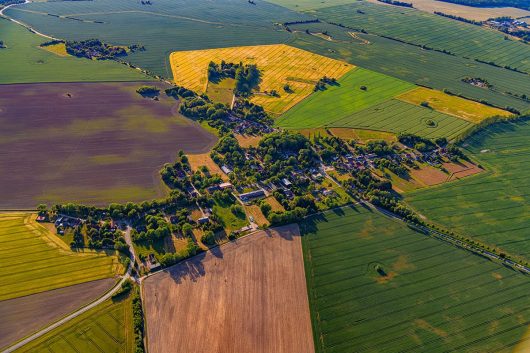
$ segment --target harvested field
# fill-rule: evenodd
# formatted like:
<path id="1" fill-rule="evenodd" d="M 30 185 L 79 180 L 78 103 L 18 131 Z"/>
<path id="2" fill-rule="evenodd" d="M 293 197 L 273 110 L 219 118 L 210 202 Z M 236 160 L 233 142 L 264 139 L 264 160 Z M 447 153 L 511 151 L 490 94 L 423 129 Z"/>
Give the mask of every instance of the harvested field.
<path id="1" fill-rule="evenodd" d="M 0 301 L 24 296 L 95 280 L 113 277 L 123 269 L 113 251 L 111 257 L 104 252 L 80 251 L 73 252 L 65 245 L 56 236 L 34 221 L 36 215 L 16 213 L 5 213 L 0 215 L 0 256 L 10 261 L 4 261 L 0 269 L 2 284 L 0 288 Z"/>
<path id="2" fill-rule="evenodd" d="M 449 175 L 438 169 L 431 166 L 426 165 L 417 170 L 413 169 L 409 172 L 414 179 L 427 186 L 437 185 L 445 182 L 449 180 Z"/>
<path id="3" fill-rule="evenodd" d="M 469 176 L 477 174 L 485 171 L 473 163 L 466 161 L 462 161 L 458 163 L 443 163 L 443 167 L 448 170 L 450 174 L 449 181 L 463 178 Z"/>
<path id="4" fill-rule="evenodd" d="M 266 226 L 270 224 L 266 217 L 263 214 L 259 206 L 255 205 L 245 205 L 244 207 L 246 212 L 249 217 L 253 217 L 255 223 L 259 226 Z"/>
<path id="5" fill-rule="evenodd" d="M 273 212 L 276 211 L 281 212 L 285 211 L 285 209 L 277 200 L 274 196 L 270 196 L 264 199 L 264 201 L 268 203 L 271 207 L 271 211 Z"/>
<path id="6" fill-rule="evenodd" d="M 36 352 L 57 353 L 92 353 L 96 352 L 113 353 L 127 353 L 134 352 L 134 338 L 131 296 L 114 300 L 109 300 L 86 312 L 72 320 L 22 347 L 15 352 L 20 353 L 32 353 Z"/>
<path id="7" fill-rule="evenodd" d="M 227 62 L 250 64 L 256 64 L 262 75 L 258 93 L 254 94 L 250 100 L 255 103 L 261 105 L 270 113 L 279 115 L 299 102 L 312 93 L 315 85 L 323 76 L 333 77 L 337 79 L 341 77 L 353 67 L 352 65 L 282 44 L 274 45 L 249 46 L 190 51 L 180 51 L 171 53 L 170 60 L 175 83 L 203 93 L 208 82 L 207 69 L 210 61 L 219 63 L 223 60 Z M 278 91 L 279 97 L 271 96 L 264 92 Z M 285 84 L 289 85 L 293 92 L 287 92 L 283 89 Z"/>
<path id="8" fill-rule="evenodd" d="M 474 7 L 462 5 L 436 0 L 407 0 L 407 2 L 412 3 L 415 9 L 432 13 L 439 12 L 478 21 L 484 21 L 488 19 L 506 16 L 517 18 L 517 17 L 530 16 L 530 11 L 512 7 Z M 382 4 L 376 0 L 366 0 L 373 3 Z"/>
<path id="9" fill-rule="evenodd" d="M 455 96 L 449 95 L 440 91 L 420 87 L 414 90 L 408 91 L 396 98 L 412 104 L 419 105 L 426 101 L 431 108 L 442 113 L 458 117 L 473 123 L 479 123 L 486 118 L 494 116 L 506 117 L 514 115 L 507 111 Z"/>
<path id="10" fill-rule="evenodd" d="M 0 316 L 2 319 L 0 322 L 0 349 L 7 346 L 44 327 L 79 308 L 91 302 L 99 297 L 113 287 L 116 280 L 109 278 L 84 283 L 31 295 L 9 300 L 0 301 Z"/>
<path id="11" fill-rule="evenodd" d="M 174 347 L 178 347 L 180 351 L 188 353 L 216 352 L 291 353 L 314 353 L 300 239 L 297 226 L 288 226 L 258 233 L 221 246 L 208 253 L 199 255 L 148 278 L 143 283 L 144 306 L 147 319 L 148 348 L 151 353 L 174 352 Z M 181 298 L 194 298 L 193 304 Z"/>
<path id="12" fill-rule="evenodd" d="M 527 337 L 529 315 L 527 294 L 530 287 L 527 277 L 518 272 L 415 231 L 404 224 L 360 205 L 326 212 L 307 219 L 300 225 L 314 333 L 316 352 L 326 353 L 375 352 L 393 353 L 408 352 L 446 353 L 451 352 L 480 352 L 513 353 L 513 347 Z"/>
<path id="13" fill-rule="evenodd" d="M 211 174 L 218 174 L 224 181 L 228 181 L 229 179 L 228 177 L 220 168 L 211 158 L 209 152 L 202 154 L 193 154 L 187 155 L 190 165 L 193 171 L 197 170 L 202 166 L 206 166 Z"/>
<path id="14" fill-rule="evenodd" d="M 217 139 L 197 124 L 177 114 L 177 101 L 161 93 L 159 101 L 148 98 L 144 98 L 134 91 L 144 83 L 59 83 L 52 84 L 0 85 L 0 121 L 3 127 L 0 133 L 0 208 L 29 208 L 41 203 L 54 203 L 72 201 L 89 204 L 104 205 L 110 202 L 142 201 L 166 195 L 158 172 L 162 165 L 173 160 L 177 152 L 181 149 L 188 153 L 200 153 L 208 150 Z"/>

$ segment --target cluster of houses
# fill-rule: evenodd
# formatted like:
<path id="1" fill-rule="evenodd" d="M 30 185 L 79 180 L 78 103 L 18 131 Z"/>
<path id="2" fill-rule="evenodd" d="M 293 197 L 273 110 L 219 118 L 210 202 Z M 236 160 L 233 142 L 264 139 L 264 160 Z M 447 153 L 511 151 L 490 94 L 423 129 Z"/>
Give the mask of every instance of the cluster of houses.
<path id="1" fill-rule="evenodd" d="M 57 230 L 57 233 L 61 235 L 64 234 L 64 230 L 67 228 L 74 228 L 80 225 L 84 222 L 82 219 L 68 216 L 64 215 L 58 215 L 54 223 L 55 226 Z"/>
<path id="2" fill-rule="evenodd" d="M 501 32 L 517 36 L 518 37 L 526 36 L 530 35 L 530 31 L 528 23 L 516 19 L 508 18 L 498 18 L 496 19 L 491 19 L 486 21 L 485 24 L 491 28 L 501 31 Z"/>
<path id="3" fill-rule="evenodd" d="M 269 126 L 262 123 L 244 119 L 235 116 L 230 114 L 227 119 L 230 123 L 234 123 L 235 126 L 233 130 L 234 133 L 244 135 L 251 131 L 255 133 L 259 132 L 265 134 L 272 133 L 275 129 L 271 126 Z"/>

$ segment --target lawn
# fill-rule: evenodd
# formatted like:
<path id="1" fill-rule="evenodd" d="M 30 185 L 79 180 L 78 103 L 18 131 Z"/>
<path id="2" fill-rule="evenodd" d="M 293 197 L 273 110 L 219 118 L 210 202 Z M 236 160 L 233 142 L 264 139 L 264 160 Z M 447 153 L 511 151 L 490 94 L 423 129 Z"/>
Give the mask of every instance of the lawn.
<path id="1" fill-rule="evenodd" d="M 115 301 L 109 300 L 86 312 L 74 319 L 15 351 L 16 353 L 31 352 L 70 353 L 89 353 L 96 352 L 129 353 L 134 351 L 134 338 L 131 297 Z"/>
<path id="2" fill-rule="evenodd" d="M 0 254 L 3 258 L 8 259 L 0 269 L 0 276 L 4 279 L 0 291 L 0 300 L 4 300 L 41 292 L 71 285 L 114 276 L 123 270 L 115 255 L 108 256 L 105 252 L 81 251 L 73 252 L 67 247 L 54 235 L 34 221 L 35 215 L 19 213 L 5 213 L 0 215 Z"/>
<path id="3" fill-rule="evenodd" d="M 420 106 L 423 102 L 428 103 L 429 107 L 439 112 L 458 117 L 473 123 L 478 123 L 486 118 L 494 116 L 506 117 L 514 115 L 507 111 L 492 107 L 483 104 L 447 94 L 442 92 L 422 87 L 420 87 L 414 90 L 406 92 L 398 96 L 397 99 Z"/>
<path id="4" fill-rule="evenodd" d="M 302 241 L 316 352 L 338 353 L 355 352 L 512 352 L 527 332 L 530 315 L 527 304 L 527 293 L 530 288 L 527 278 L 519 273 L 465 251 L 411 230 L 403 224 L 360 206 L 322 213 L 301 223 Z"/>
<path id="5" fill-rule="evenodd" d="M 384 140 L 388 142 L 394 142 L 398 140 L 395 134 L 380 131 L 359 129 L 343 128 L 330 128 L 329 130 L 333 136 L 341 138 L 348 141 L 353 139 L 361 143 L 365 143 L 369 141 L 376 140 Z"/>
<path id="6" fill-rule="evenodd" d="M 394 6 L 387 6 L 361 1 L 357 1 L 350 4 L 320 9 L 316 11 L 315 15 L 322 20 L 329 22 L 340 23 L 346 26 L 357 29 L 363 29 L 369 33 L 388 37 L 432 49 L 448 52 L 453 55 L 490 62 L 503 67 L 511 67 L 527 73 L 530 73 L 530 46 L 516 40 L 505 40 L 505 35 L 498 31 L 487 30 L 478 26 L 407 8 Z"/>
<path id="7" fill-rule="evenodd" d="M 46 82 L 106 81 L 133 81 L 148 80 L 149 78 L 138 71 L 112 61 L 93 61 L 66 56 L 61 56 L 38 47 L 40 44 L 49 40 L 30 32 L 21 26 L 0 17 L 0 31 L 1 39 L 8 48 L 0 50 L 0 84 L 11 83 Z"/>
<path id="8" fill-rule="evenodd" d="M 208 81 L 207 70 L 209 62 L 212 61 L 219 64 L 222 60 L 233 63 L 256 64 L 261 74 L 261 80 L 258 91 L 249 99 L 255 103 L 263 106 L 265 110 L 273 114 L 281 114 L 312 93 L 315 85 L 323 76 L 332 77 L 338 79 L 351 69 L 352 65 L 282 44 L 277 45 L 269 45 L 212 49 L 196 51 L 183 51 L 173 52 L 170 57 L 174 80 L 178 84 L 200 92 L 204 91 Z M 272 90 L 277 92 L 278 96 L 269 95 Z M 284 88 L 285 84 L 289 85 L 289 91 Z"/>
<path id="9" fill-rule="evenodd" d="M 292 108 L 280 117 L 277 123 L 280 127 L 292 129 L 300 128 L 309 128 L 326 126 L 342 118 L 388 100 L 403 92 L 413 89 L 414 85 L 389 76 L 365 69 L 357 68 L 349 72 L 338 80 L 338 85 L 330 86 L 325 90 L 316 92 L 300 104 Z"/>
<path id="10" fill-rule="evenodd" d="M 530 185 L 527 175 L 530 163 L 530 123 L 526 122 L 506 123 L 491 127 L 465 141 L 463 145 L 467 153 L 475 159 L 485 168 L 487 172 L 461 180 L 407 194 L 405 200 L 419 212 L 430 220 L 448 227 L 458 233 L 473 237 L 479 241 L 530 260 L 530 241 L 528 237 L 530 206 L 529 201 Z"/>
<path id="11" fill-rule="evenodd" d="M 288 44 L 319 54 L 346 61 L 355 65 L 423 86 L 430 87 L 441 91 L 445 89 L 479 101 L 483 100 L 502 108 L 509 106 L 514 107 L 522 112 L 530 110 L 530 103 L 514 96 L 530 93 L 530 82 L 526 75 L 456 56 L 452 56 L 431 50 L 425 50 L 419 47 L 371 34 L 363 34 L 351 29 L 336 26 L 321 22 L 317 23 L 290 25 L 290 29 L 294 32 L 295 39 Z M 484 78 L 493 85 L 489 89 L 485 89 L 473 86 L 462 81 L 466 77 L 477 77 Z M 325 32 L 332 37 L 331 42 L 315 35 L 306 34 L 306 30 L 312 33 L 320 33 Z M 315 14 L 320 17 L 318 10 Z M 355 34 L 354 39 L 350 33 Z"/>
<path id="12" fill-rule="evenodd" d="M 221 2 L 182 0 L 158 0 L 144 6 L 140 1 L 118 0 L 96 0 L 76 2 L 33 2 L 8 9 L 5 14 L 32 26 L 40 32 L 62 39 L 77 40 L 97 38 L 116 45 L 130 45 L 137 44 L 145 47 L 145 51 L 138 51 L 122 59 L 156 74 L 170 78 L 169 53 L 178 50 L 192 50 L 221 47 L 282 43 L 291 36 L 288 32 L 278 30 L 276 23 L 308 19 L 307 16 L 264 1 L 257 6 L 246 1 L 232 0 L 225 0 Z"/>
<path id="13" fill-rule="evenodd" d="M 200 153 L 208 151 L 218 138 L 206 131 L 198 124 L 178 114 L 178 101 L 162 92 L 168 85 L 155 83 L 162 91 L 158 100 L 143 97 L 135 92 L 144 82 L 124 83 L 72 83 L 0 85 L 0 118 L 4 122 L 0 135 L 0 168 L 0 207 L 7 209 L 33 208 L 40 203 L 50 204 L 72 202 L 105 206 L 111 202 L 137 202 L 165 196 L 167 191 L 159 176 L 159 171 L 164 163 L 172 162 L 180 149 L 188 153 Z"/>
<path id="14" fill-rule="evenodd" d="M 214 200 L 213 212 L 216 216 L 220 218 L 222 225 L 228 235 L 231 232 L 239 229 L 249 224 L 245 214 L 236 215 L 232 212 L 230 208 L 231 204 L 224 202 L 220 200 Z M 237 206 L 240 204 L 236 202 Z"/>

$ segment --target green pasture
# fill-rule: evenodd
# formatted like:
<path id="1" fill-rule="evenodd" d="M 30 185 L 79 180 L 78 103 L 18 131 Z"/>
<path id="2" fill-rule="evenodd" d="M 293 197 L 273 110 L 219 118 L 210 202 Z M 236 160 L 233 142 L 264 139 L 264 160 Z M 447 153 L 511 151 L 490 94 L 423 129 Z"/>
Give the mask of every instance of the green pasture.
<path id="1" fill-rule="evenodd" d="M 31 220 L 33 216 L 29 214 L 16 214 L 6 213 L 0 215 L 0 256 L 5 259 L 0 269 L 0 275 L 2 282 L 0 289 L 0 300 L 4 300 L 104 278 L 113 277 L 121 267 L 116 256 L 109 256 L 104 252 L 74 252 L 64 245 L 60 239 L 56 239 L 43 227 Z"/>
<path id="2" fill-rule="evenodd" d="M 516 108 L 522 112 L 530 110 L 530 103 L 514 96 L 514 94 L 521 95 L 530 92 L 530 81 L 526 75 L 459 57 L 422 49 L 418 47 L 371 34 L 363 34 L 350 29 L 324 23 L 289 25 L 295 37 L 289 44 L 293 46 L 319 54 L 341 60 L 406 81 L 440 90 L 447 89 L 456 94 L 477 100 L 484 100 L 496 106 L 501 107 L 511 106 Z M 477 77 L 484 78 L 493 85 L 490 89 L 479 88 L 460 81 L 465 77 Z M 311 33 L 320 33 L 325 32 L 332 37 L 332 41 L 325 40 L 315 35 L 306 34 L 306 29 Z M 352 37 L 351 32 L 357 37 Z"/>
<path id="3" fill-rule="evenodd" d="M 420 213 L 430 220 L 450 228 L 457 233 L 472 237 L 477 240 L 515 255 L 530 259 L 530 240 L 528 236 L 530 227 L 530 182 L 528 176 L 530 164 L 530 122 L 513 122 L 493 126 L 466 140 L 462 147 L 485 168 L 486 172 L 472 177 L 431 188 L 420 190 L 406 194 L 406 200 Z"/>
<path id="4" fill-rule="evenodd" d="M 42 32 L 60 38 L 71 40 L 97 38 L 114 44 L 123 45 L 140 44 L 147 50 L 134 53 L 124 59 L 156 74 L 172 78 L 168 55 L 173 51 L 249 45 L 284 43 L 291 35 L 273 24 L 309 18 L 308 16 L 294 12 L 280 6 L 261 1 L 259 5 L 254 5 L 246 1 L 230 0 L 219 2 L 184 0 L 154 0 L 151 5 L 142 5 L 140 1 L 116 0 L 96 0 L 72 2 L 35 2 L 14 7 L 7 10 L 5 14 L 32 26 Z"/>
<path id="5" fill-rule="evenodd" d="M 40 44 L 50 40 L 32 33 L 23 27 L 0 17 L 0 38 L 8 48 L 0 49 L 0 84 L 13 83 L 46 82 L 107 81 L 135 81 L 148 80 L 147 76 L 143 75 L 140 71 L 131 69 L 124 65 L 111 61 L 93 61 L 71 57 L 62 57 L 39 48 Z"/>
<path id="6" fill-rule="evenodd" d="M 399 101 L 392 98 L 415 87 L 411 84 L 389 76 L 368 70 L 358 68 L 351 71 L 338 81 L 338 85 L 329 87 L 324 91 L 316 92 L 306 99 L 288 111 L 278 119 L 277 125 L 283 128 L 293 129 L 329 127 L 343 127 L 385 131 L 396 133 L 405 132 L 417 134 L 429 138 L 445 137 L 453 138 L 473 125 L 464 120 L 426 108 Z M 367 90 L 360 89 L 363 85 Z"/>
<path id="7" fill-rule="evenodd" d="M 524 275 L 475 255 L 414 231 L 398 221 L 392 220 L 372 210 L 359 206 L 332 211 L 309 218 L 300 225 L 303 236 L 302 241 L 316 353 L 383 352 L 387 353 L 402 352 L 512 352 L 527 332 L 530 314 L 526 299 L 530 284 Z"/>
<path id="8" fill-rule="evenodd" d="M 132 321 L 132 306 L 130 297 L 115 301 L 108 301 L 88 311 L 17 350 L 18 353 L 29 352 L 68 353 L 88 353 L 97 352 L 128 353 L 134 351 L 134 335 Z"/>
<path id="9" fill-rule="evenodd" d="M 486 62 L 493 62 L 497 65 L 510 67 L 529 73 L 530 69 L 530 47 L 519 41 L 505 39 L 505 35 L 497 31 L 488 30 L 478 26 L 453 20 L 440 16 L 408 8 L 375 4 L 364 1 L 359 1 L 345 5 L 325 8 L 316 10 L 314 14 L 321 20 L 337 23 L 360 30 L 363 29 L 369 33 L 379 35 L 438 50 L 447 51 L 457 56 L 482 60 Z"/>
<path id="10" fill-rule="evenodd" d="M 387 100 L 416 87 L 411 84 L 389 76 L 360 68 L 355 68 L 338 80 L 338 85 L 328 86 L 326 90 L 315 92 L 301 103 L 288 110 L 278 121 L 279 126 L 287 128 L 314 128 L 324 126 L 345 116 L 362 110 Z"/>
<path id="11" fill-rule="evenodd" d="M 215 203 L 212 209 L 214 214 L 221 220 L 221 223 L 227 234 L 232 231 L 237 230 L 249 224 L 245 215 L 235 215 L 230 209 L 231 204 L 223 202 L 220 200 L 215 200 Z M 236 202 L 236 204 L 240 204 Z"/>

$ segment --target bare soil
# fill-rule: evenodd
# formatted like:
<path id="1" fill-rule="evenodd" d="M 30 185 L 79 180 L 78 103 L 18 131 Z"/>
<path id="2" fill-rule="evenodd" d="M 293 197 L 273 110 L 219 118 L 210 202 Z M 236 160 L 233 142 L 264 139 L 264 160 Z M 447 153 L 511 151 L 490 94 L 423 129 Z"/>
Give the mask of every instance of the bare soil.
<path id="1" fill-rule="evenodd" d="M 443 163 L 444 168 L 448 170 L 451 175 L 450 176 L 449 180 L 454 180 L 477 174 L 483 172 L 483 169 L 472 163 L 467 161 L 462 161 L 458 163 Z"/>
<path id="2" fill-rule="evenodd" d="M 287 226 L 273 230 L 263 231 L 224 245 L 174 266 L 167 270 L 147 278 L 143 283 L 143 291 L 147 321 L 148 349 L 152 353 L 175 352 L 178 346 L 178 351 L 189 353 L 232 353 L 241 352 L 264 353 L 310 353 L 314 352 L 300 235 L 297 226 Z"/>
<path id="3" fill-rule="evenodd" d="M 0 340 L 0 348 L 4 348 L 11 344 L 40 329 L 50 324 L 71 312 L 93 301 L 110 289 L 115 283 L 115 279 L 109 278 L 84 283 L 9 300 L 0 301 Z"/>
<path id="4" fill-rule="evenodd" d="M 411 170 L 410 174 L 414 179 L 427 186 L 437 185 L 443 183 L 447 181 L 449 177 L 449 175 L 438 169 L 430 166 L 425 166 L 418 170 Z"/>
<path id="5" fill-rule="evenodd" d="M 165 95 L 163 91 L 167 86 L 160 83 L 152 84 L 162 88 L 159 100 L 143 97 L 134 91 L 147 83 L 140 82 L 134 83 L 57 83 L 0 85 L 0 200 L 0 208 L 23 208 L 34 207 L 40 202 L 53 203 L 70 201 L 100 205 L 105 205 L 110 202 L 140 201 L 163 196 L 165 192 L 158 172 L 162 165 L 173 160 L 180 149 L 188 153 L 204 153 L 216 142 L 216 137 L 207 132 L 194 122 L 178 114 L 178 101 Z"/>

